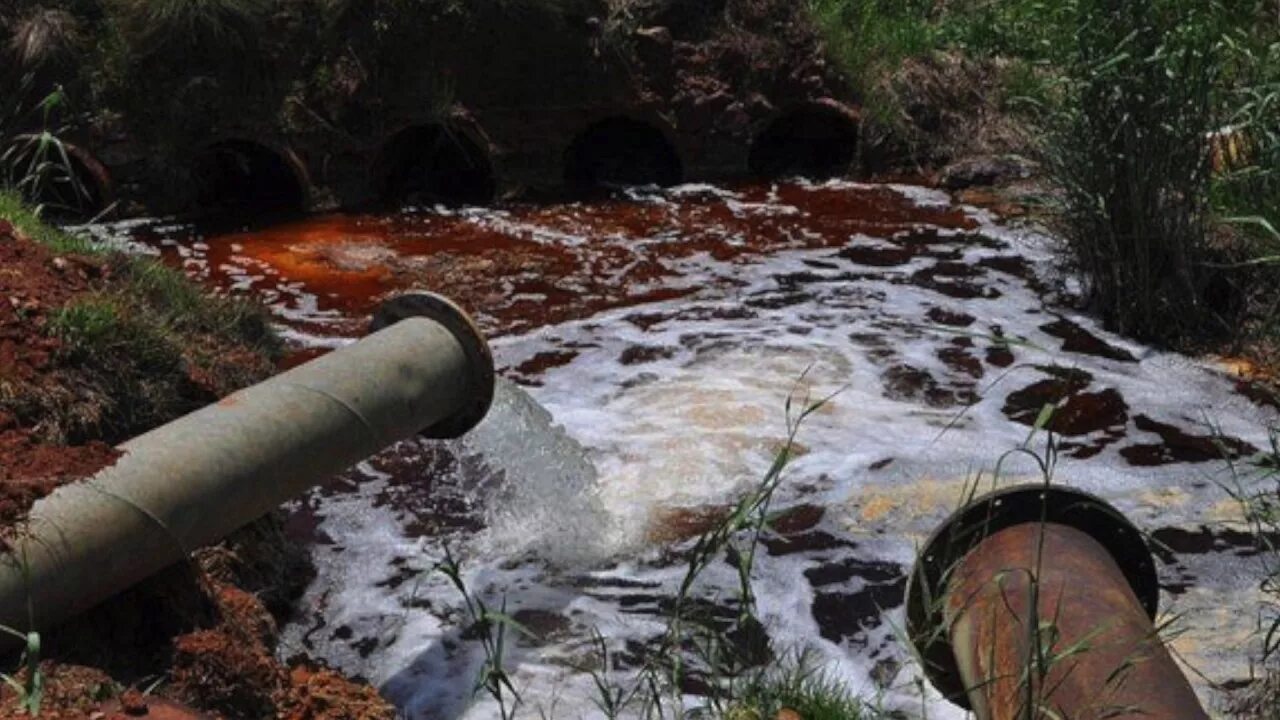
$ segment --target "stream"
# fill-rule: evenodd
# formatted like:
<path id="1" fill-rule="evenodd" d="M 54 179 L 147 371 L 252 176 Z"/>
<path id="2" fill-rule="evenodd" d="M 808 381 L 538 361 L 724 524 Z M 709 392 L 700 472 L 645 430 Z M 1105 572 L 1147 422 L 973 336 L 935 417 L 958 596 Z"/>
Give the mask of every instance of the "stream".
<path id="1" fill-rule="evenodd" d="M 410 719 L 497 718 L 497 705 L 471 690 L 484 656 L 466 633 L 461 596 L 435 568 L 447 546 L 460 558 L 468 587 L 530 629 L 534 636 L 512 638 L 505 662 L 523 699 L 519 717 L 601 717 L 588 667 L 599 664 L 596 631 L 610 647 L 612 676 L 625 681 L 656 637 L 684 572 L 684 551 L 765 475 L 787 436 L 787 398 L 832 398 L 804 422 L 773 508 L 786 513 L 756 562 L 758 614 L 777 654 L 806 652 L 873 704 L 909 717 L 952 718 L 964 714 L 916 682 L 921 675 L 902 639 L 903 591 L 917 548 L 975 482 L 987 487 L 1041 479 L 1030 457 L 1006 454 L 1026 443 L 1043 405 L 1071 394 L 1052 422 L 1061 442 L 1053 480 L 1101 495 L 1126 513 L 1158 546 L 1162 613 L 1175 618 L 1172 645 L 1208 708 L 1221 705 L 1221 689 L 1249 679 L 1262 598 L 1257 589 L 1265 560 L 1235 525 L 1241 511 L 1223 488 L 1234 482 L 1212 434 L 1236 457 L 1266 446 L 1277 411 L 1250 398 L 1222 365 L 1141 346 L 1105 332 L 1090 318 L 1069 309 L 1074 282 L 1056 273 L 1058 242 L 1036 228 L 1003 221 L 982 209 L 956 205 L 947 193 L 912 186 L 798 181 L 777 184 L 633 189 L 610 201 L 322 215 L 249 230 L 216 232 L 179 222 L 149 220 L 93 228 L 98 236 L 162 258 L 209 286 L 266 303 L 301 360 L 357 338 L 380 297 L 418 287 L 447 295 L 472 312 L 489 337 L 503 378 L 492 413 L 469 437 L 445 443 L 409 441 L 369 460 L 289 507 L 291 532 L 310 543 L 319 572 L 283 633 L 284 655 L 305 654 L 375 683 Z M 718 561 L 693 591 L 701 604 L 731 614 L 737 571 Z"/>

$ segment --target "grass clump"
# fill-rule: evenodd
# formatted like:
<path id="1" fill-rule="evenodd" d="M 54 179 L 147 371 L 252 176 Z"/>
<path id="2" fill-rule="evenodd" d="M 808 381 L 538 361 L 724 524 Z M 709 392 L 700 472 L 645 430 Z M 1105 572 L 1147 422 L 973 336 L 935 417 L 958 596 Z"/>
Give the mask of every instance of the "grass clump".
<path id="1" fill-rule="evenodd" d="M 1230 3 L 1217 0 L 1138 0 L 1117 5 L 1109 0 L 1076 0 L 1077 24 L 1073 55 L 1064 66 L 1066 101 L 1053 120 L 1047 153 L 1054 178 L 1065 191 L 1063 232 L 1086 280 L 1088 300 L 1110 328 L 1150 342 L 1179 345 L 1239 340 L 1243 324 L 1258 309 L 1258 291 L 1274 299 L 1275 274 L 1269 270 L 1264 235 L 1244 243 L 1223 234 L 1223 216 L 1245 213 L 1274 216 L 1277 169 L 1257 164 L 1226 173 L 1212 142 L 1224 129 L 1244 144 L 1267 137 L 1280 94 L 1267 76 L 1276 73 L 1275 29 L 1260 35 L 1252 22 L 1257 3 Z"/>
<path id="2" fill-rule="evenodd" d="M 18 192 L 0 188 L 0 219 L 10 223 L 23 235 L 34 240 L 59 254 L 98 255 L 104 252 L 101 247 L 82 237 L 65 231 L 42 220 L 38 212 L 30 207 Z"/>
<path id="3" fill-rule="evenodd" d="M 1069 100 L 1058 117 L 1056 135 L 1049 140 L 1053 172 L 1066 194 L 1063 231 L 1088 283 L 1088 299 L 1110 329 L 1150 341 L 1167 342 L 1209 331 L 1219 336 L 1229 329 L 1234 309 L 1217 303 L 1209 291 L 1222 291 L 1220 273 L 1210 267 L 1207 242 L 1211 169 L 1205 136 L 1218 119 L 1215 90 L 1221 80 L 1220 9 L 1201 0 L 1139 0 L 1117 4 L 1108 0 L 1080 0 L 1075 53 L 1066 67 Z"/>
<path id="4" fill-rule="evenodd" d="M 873 101 L 885 99 L 876 94 L 881 77 L 895 69 L 906 59 L 934 49 L 938 43 L 937 27 L 930 20 L 934 13 L 934 0 L 808 0 L 808 8 L 823 36 L 828 52 L 845 72 L 853 83 L 872 102 L 870 110 L 884 112 L 890 109 Z"/>
<path id="5" fill-rule="evenodd" d="M 207 297 L 182 274 L 149 260 L 112 257 L 107 271 L 112 280 L 106 289 L 78 298 L 56 312 L 49 321 L 49 332 L 63 343 L 59 359 L 61 367 L 74 369 L 78 388 L 73 396 L 59 391 L 35 394 L 19 416 L 39 418 L 48 438 L 75 443 L 97 438 L 114 444 L 189 412 L 268 375 L 281 348 L 262 309 L 240 301 Z"/>
<path id="6" fill-rule="evenodd" d="M 97 251 L 87 242 L 43 223 L 14 193 L 0 193 L 0 219 L 13 224 L 21 234 L 58 253 L 82 255 L 90 289 L 59 306 L 44 309 L 44 324 L 31 324 L 31 333 L 43 333 L 57 341 L 55 352 L 35 383 L 0 383 L 0 409 L 14 416 L 23 427 L 34 428 L 41 441 L 58 444 L 78 444 L 98 440 L 114 444 L 169 421 L 269 375 L 282 349 L 264 309 L 244 301 L 211 296 L 182 274 L 153 260 Z"/>
<path id="7" fill-rule="evenodd" d="M 857 720 L 874 717 L 874 710 L 842 683 L 832 678 L 822 670 L 817 659 L 811 655 L 803 653 L 794 658 L 783 661 L 777 667 L 754 678 L 740 690 L 738 703 L 730 708 L 724 715 L 725 720 L 773 720 L 777 718 L 796 717 L 806 720 Z"/>

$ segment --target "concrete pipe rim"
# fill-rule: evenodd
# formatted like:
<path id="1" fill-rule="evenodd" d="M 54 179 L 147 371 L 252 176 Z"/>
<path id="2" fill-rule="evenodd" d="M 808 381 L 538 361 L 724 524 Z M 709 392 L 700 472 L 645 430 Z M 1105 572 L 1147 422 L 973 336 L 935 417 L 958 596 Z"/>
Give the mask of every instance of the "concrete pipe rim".
<path id="1" fill-rule="evenodd" d="M 929 681 L 945 698 L 967 710 L 971 709 L 966 689 L 953 653 L 942 608 L 951 570 L 985 538 L 1016 525 L 1043 522 L 1066 526 L 1084 532 L 1108 550 L 1152 622 L 1158 613 L 1159 589 L 1155 563 L 1143 533 L 1130 520 L 1105 500 L 1081 490 L 1048 484 L 1025 484 L 1001 488 L 970 501 L 947 518 L 928 538 L 906 583 L 907 634 Z"/>
<path id="2" fill-rule="evenodd" d="M 494 399 L 496 380 L 496 372 L 492 354 L 484 335 L 470 315 L 453 301 L 441 295 L 428 292 L 407 292 L 384 301 L 374 313 L 368 331 L 371 334 L 409 318 L 422 317 L 438 322 L 453 335 L 463 349 L 469 369 L 467 402 L 456 414 L 420 431 L 421 436 L 430 439 L 454 439 L 464 435 L 475 427 L 486 417 Z"/>

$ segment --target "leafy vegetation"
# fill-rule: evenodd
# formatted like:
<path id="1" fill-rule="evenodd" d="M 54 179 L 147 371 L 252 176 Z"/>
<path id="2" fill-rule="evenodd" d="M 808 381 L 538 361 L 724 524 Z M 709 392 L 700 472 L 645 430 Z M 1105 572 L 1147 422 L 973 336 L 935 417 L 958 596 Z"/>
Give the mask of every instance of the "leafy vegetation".
<path id="1" fill-rule="evenodd" d="M 72 367 L 87 368 L 78 397 L 65 397 L 58 393 L 27 395 L 25 403 L 16 403 L 19 417 L 39 418 L 50 437 L 77 443 L 96 438 L 116 443 L 196 409 L 240 387 L 251 384 L 270 372 L 270 360 L 280 349 L 263 310 L 246 302 L 208 297 L 184 275 L 150 260 L 114 256 L 108 260 L 113 283 L 108 289 L 79 298 L 52 317 L 49 331 L 63 341 L 62 361 Z M 228 340 L 240 347 L 229 354 Z"/>
<path id="2" fill-rule="evenodd" d="M 79 443 L 95 439 L 115 443 L 186 413 L 269 374 L 281 347 L 263 308 L 244 301 L 211 297 L 180 272 L 147 258 L 134 258 L 102 251 L 84 240 L 47 225 L 14 192 L 0 192 L 0 219 L 11 223 L 23 234 L 59 253 L 86 255 L 103 279 L 95 290 L 54 311 L 46 331 L 63 342 L 56 361 L 63 370 L 52 370 L 44 382 L 31 385 L 0 384 L 0 407 L 31 427 L 38 427 L 46 441 Z"/>
<path id="3" fill-rule="evenodd" d="M 928 79 L 912 68 L 953 56 L 984 64 L 987 75 L 999 77 L 1000 88 L 971 87 L 976 95 L 997 95 L 1002 113 L 1030 129 L 1020 150 L 1042 160 L 1063 192 L 1059 226 L 1087 283 L 1088 300 L 1111 328 L 1145 340 L 1168 344 L 1231 343 L 1250 336 L 1245 328 L 1273 337 L 1280 300 L 1275 265 L 1280 211 L 1280 33 L 1273 3 L 1262 0 L 1141 0 L 1127 4 L 1106 0 L 969 0 L 884 3 L 873 0 L 810 0 L 810 7 L 837 60 L 870 103 L 879 127 L 915 142 L 928 127 L 959 123 L 938 121 L 939 113 L 958 103 L 942 81 L 931 98 Z M 979 137 L 990 115 L 965 128 L 967 137 Z"/>
<path id="4" fill-rule="evenodd" d="M 104 250 L 83 237 L 69 233 L 42 220 L 37 210 L 32 208 L 17 191 L 0 188 L 0 219 L 10 223 L 25 236 L 31 238 L 59 254 L 101 254 Z"/>
<path id="5" fill-rule="evenodd" d="M 1208 227 L 1211 163 L 1204 137 L 1218 124 L 1217 92 L 1224 66 L 1220 51 L 1220 10 L 1210 3 L 1175 0 L 1141 0 L 1117 5 L 1106 0 L 1079 0 L 1080 25 L 1074 53 L 1065 68 L 1069 99 L 1057 116 L 1056 135 L 1048 141 L 1052 171 L 1066 193 L 1064 232 L 1089 284 L 1088 297 L 1110 328 L 1147 340 L 1168 341 L 1213 330 L 1220 337 L 1230 330 L 1236 309 L 1214 304 L 1210 289 L 1222 294 L 1222 274 L 1209 265 Z"/>

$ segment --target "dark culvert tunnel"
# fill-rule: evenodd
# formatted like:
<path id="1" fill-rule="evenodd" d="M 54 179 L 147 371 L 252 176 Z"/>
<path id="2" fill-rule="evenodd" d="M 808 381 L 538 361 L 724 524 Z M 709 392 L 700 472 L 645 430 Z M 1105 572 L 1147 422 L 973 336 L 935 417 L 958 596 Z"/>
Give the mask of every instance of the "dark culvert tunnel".
<path id="1" fill-rule="evenodd" d="M 410 126 L 393 135 L 384 146 L 373 168 L 375 190 L 382 201 L 390 203 L 442 203 L 448 205 L 484 204 L 493 200 L 496 192 L 494 173 L 488 154 L 482 146 L 462 131 L 439 124 Z"/>
<path id="2" fill-rule="evenodd" d="M 859 124 L 853 112 L 831 104 L 811 103 L 784 113 L 771 122 L 756 138 L 752 144 L 748 161 L 749 172 L 758 177 L 769 179 L 800 176 L 815 179 L 823 179 L 840 176 L 848 172 L 855 159 L 859 134 Z"/>
<path id="3" fill-rule="evenodd" d="M 683 167 L 675 147 L 659 129 L 642 121 L 619 117 L 603 120 L 592 125 L 576 136 L 565 154 L 565 184 L 569 189 L 580 192 L 598 190 L 612 186 L 643 185 L 671 186 L 680 183 L 683 177 Z"/>
<path id="4" fill-rule="evenodd" d="M 232 139 L 217 142 L 206 147 L 197 154 L 191 165 L 192 178 L 195 188 L 195 200 L 200 210 L 216 214 L 233 212 L 266 213 L 301 211 L 306 203 L 304 184 L 297 172 L 283 155 L 255 141 Z"/>

